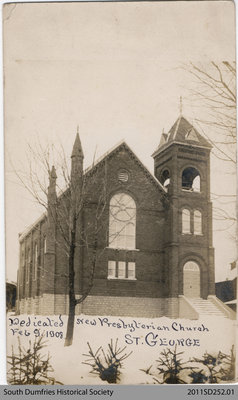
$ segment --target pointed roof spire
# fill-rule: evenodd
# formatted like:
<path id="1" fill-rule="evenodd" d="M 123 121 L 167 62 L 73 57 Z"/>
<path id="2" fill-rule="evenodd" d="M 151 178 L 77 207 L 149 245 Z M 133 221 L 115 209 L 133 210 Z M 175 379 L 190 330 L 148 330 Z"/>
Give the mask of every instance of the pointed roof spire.
<path id="1" fill-rule="evenodd" d="M 76 157 L 78 156 L 83 158 L 84 156 L 81 143 L 79 135 L 79 128 L 77 125 L 77 132 L 76 137 L 73 148 L 71 156 L 72 159 L 72 157 Z"/>
<path id="2" fill-rule="evenodd" d="M 53 164 L 51 171 L 50 172 L 50 179 L 56 179 L 57 177 L 56 170 Z"/>
<path id="3" fill-rule="evenodd" d="M 164 145 L 167 141 L 167 139 L 168 135 L 164 132 L 164 128 L 163 130 L 160 141 L 159 146 L 160 147 Z"/>
<path id="4" fill-rule="evenodd" d="M 56 195 L 56 181 L 57 177 L 56 170 L 53 164 L 51 171 L 49 171 L 49 181 L 48 192 L 48 196 Z M 51 198 L 52 200 L 52 197 Z"/>
<path id="5" fill-rule="evenodd" d="M 162 132 L 160 143 L 157 149 L 152 155 L 154 157 L 160 152 L 173 143 L 187 144 L 195 146 L 200 146 L 212 149 L 210 142 L 197 131 L 190 122 L 188 122 L 181 114 L 177 120 L 171 128 L 168 134 Z"/>

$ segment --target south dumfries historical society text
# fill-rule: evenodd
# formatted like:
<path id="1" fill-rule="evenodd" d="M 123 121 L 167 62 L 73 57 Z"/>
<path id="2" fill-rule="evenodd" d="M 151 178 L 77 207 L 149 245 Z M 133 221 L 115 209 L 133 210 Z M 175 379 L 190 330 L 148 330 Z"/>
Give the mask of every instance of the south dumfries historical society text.
<path id="1" fill-rule="evenodd" d="M 18 388 L 20 389 L 4 389 L 4 395 L 12 395 L 10 396 L 17 395 L 15 396 L 22 395 L 27 395 L 31 396 L 36 395 L 53 395 L 51 396 L 58 395 L 63 395 L 61 396 L 69 395 L 88 396 L 86 395 L 99 396 L 107 396 L 111 397 L 113 395 L 114 391 L 115 390 L 105 389 L 104 388 L 98 389 L 94 388 L 70 389 L 49 389 L 45 388 L 37 389 L 30 389 L 28 388 L 22 389 Z"/>

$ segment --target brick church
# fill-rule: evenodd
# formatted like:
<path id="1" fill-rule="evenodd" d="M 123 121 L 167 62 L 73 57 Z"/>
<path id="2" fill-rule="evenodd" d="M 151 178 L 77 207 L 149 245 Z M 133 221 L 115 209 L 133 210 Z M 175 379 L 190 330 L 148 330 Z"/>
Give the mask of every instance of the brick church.
<path id="1" fill-rule="evenodd" d="M 225 315 L 231 317 L 231 310 L 215 297 L 214 260 L 214 250 L 212 246 L 212 205 L 210 199 L 210 156 L 211 146 L 184 117 L 180 116 L 167 134 L 163 133 L 158 148 L 153 152 L 154 164 L 154 175 L 151 174 L 126 143 L 122 142 L 112 149 L 87 169 L 83 169 L 83 151 L 78 133 L 73 148 L 71 159 L 71 177 L 69 187 L 58 196 L 56 192 L 57 172 L 53 166 L 49 177 L 48 198 L 48 211 L 29 228 L 19 235 L 20 247 L 20 263 L 18 271 L 17 312 L 32 314 L 68 314 L 68 308 L 70 240 L 69 229 L 73 217 L 75 224 L 74 277 L 74 287 L 76 298 L 84 297 L 84 301 L 76 306 L 76 314 L 129 316 L 146 317 L 150 318 L 164 316 L 196 319 L 205 314 Z"/>

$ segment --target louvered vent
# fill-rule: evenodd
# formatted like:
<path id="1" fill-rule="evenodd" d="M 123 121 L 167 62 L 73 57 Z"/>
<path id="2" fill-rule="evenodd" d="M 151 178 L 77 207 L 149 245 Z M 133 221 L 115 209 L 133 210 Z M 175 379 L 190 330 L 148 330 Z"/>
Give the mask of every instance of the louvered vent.
<path id="1" fill-rule="evenodd" d="M 125 170 L 120 170 L 118 173 L 118 180 L 121 182 L 127 182 L 129 178 L 128 172 Z"/>

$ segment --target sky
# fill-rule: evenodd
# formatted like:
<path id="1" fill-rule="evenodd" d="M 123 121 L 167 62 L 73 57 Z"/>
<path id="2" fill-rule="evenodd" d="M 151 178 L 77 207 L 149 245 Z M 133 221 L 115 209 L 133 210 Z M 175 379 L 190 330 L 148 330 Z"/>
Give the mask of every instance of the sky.
<path id="1" fill-rule="evenodd" d="M 15 281 L 18 264 L 18 234 L 40 216 L 43 211 L 21 185 L 14 170 L 23 175 L 30 169 L 27 156 L 29 143 L 35 149 L 35 143 L 40 141 L 43 147 L 48 143 L 63 147 L 69 160 L 78 125 L 85 158 L 85 168 L 92 163 L 95 153 L 98 158 L 123 138 L 153 174 L 153 160 L 151 155 L 158 145 L 163 128 L 167 133 L 179 115 L 179 98 L 183 97 L 183 114 L 191 123 L 205 111 L 194 106 L 189 90 L 194 84 L 192 78 L 181 66 L 189 62 L 206 64 L 212 61 L 235 60 L 235 40 L 234 7 L 232 2 L 195 2 L 88 3 L 6 4 L 4 11 L 4 107 L 5 145 L 5 207 L 6 229 L 6 278 Z M 230 262 L 236 258 L 236 249 L 233 230 L 214 220 L 214 236 L 216 280 L 226 279 Z M 235 193 L 235 169 L 212 156 L 211 170 L 211 192 L 219 195 Z M 234 213 L 234 203 L 221 206 Z M 208 136 L 213 132 L 207 131 Z"/>

